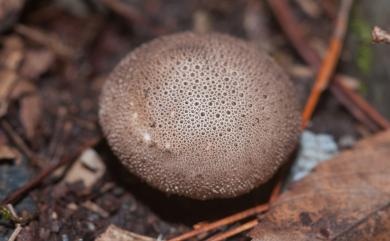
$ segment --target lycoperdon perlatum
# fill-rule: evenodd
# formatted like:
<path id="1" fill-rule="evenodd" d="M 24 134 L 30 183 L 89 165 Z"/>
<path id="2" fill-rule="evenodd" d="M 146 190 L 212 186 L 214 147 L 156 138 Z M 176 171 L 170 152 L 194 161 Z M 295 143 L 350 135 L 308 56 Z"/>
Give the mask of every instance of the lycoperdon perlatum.
<path id="1" fill-rule="evenodd" d="M 246 193 L 268 180 L 286 159 L 297 143 L 300 127 L 300 115 L 299 106 L 294 87 L 285 73 L 272 58 L 265 53 L 244 41 L 227 35 L 214 33 L 204 34 L 186 32 L 160 37 L 137 48 L 126 56 L 111 73 L 103 87 L 100 102 L 100 123 L 110 146 L 121 161 L 132 173 L 161 191 L 197 199 L 230 198 Z"/>

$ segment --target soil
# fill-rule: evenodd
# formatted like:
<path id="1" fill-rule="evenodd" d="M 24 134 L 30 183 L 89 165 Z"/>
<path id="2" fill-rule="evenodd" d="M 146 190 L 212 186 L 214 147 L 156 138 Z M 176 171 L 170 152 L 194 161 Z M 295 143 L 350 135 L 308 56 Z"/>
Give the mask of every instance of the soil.
<path id="1" fill-rule="evenodd" d="M 201 28 L 226 33 L 246 39 L 267 50 L 287 70 L 296 85 L 303 104 L 309 92 L 313 78 L 279 28 L 265 2 L 259 1 L 213 1 L 150 0 L 120 1 L 126 5 L 131 13 L 127 17 L 119 14 L 105 1 L 90 0 L 84 1 L 72 0 L 40 1 L 28 1 L 18 9 L 9 12 L 9 16 L 0 18 L 2 49 L 0 55 L 2 71 L 8 68 L 33 86 L 29 93 L 42 100 L 36 105 L 21 101 L 27 94 L 11 99 L 4 119 L 10 124 L 14 131 L 43 162 L 37 165 L 31 162 L 23 151 L 21 161 L 0 162 L 0 199 L 21 186 L 45 167 L 75 153 L 86 140 L 102 139 L 94 148 L 107 166 L 107 172 L 90 188 L 79 182 L 68 184 L 61 181 L 61 174 L 48 177 L 44 182 L 16 205 L 18 213 L 28 212 L 38 217 L 25 226 L 16 240 L 50 240 L 54 241 L 93 240 L 111 223 L 133 232 L 156 238 L 166 238 L 173 237 L 191 229 L 192 225 L 205 221 L 214 220 L 266 201 L 274 184 L 274 180 L 246 195 L 235 199 L 201 202 L 173 196 L 168 196 L 153 189 L 126 172 L 114 155 L 101 135 L 97 119 L 99 93 L 105 78 L 123 56 L 142 43 L 164 34 Z M 322 97 L 310 127 L 311 131 L 331 134 L 337 141 L 345 137 L 359 138 L 367 134 L 368 130 L 354 119 L 330 93 L 326 92 Z M 333 28 L 332 16 L 324 12 L 312 17 L 298 5 L 294 5 L 294 12 L 301 20 L 320 48 L 325 46 Z M 4 220 L 0 226 L 0 240 L 7 240 L 14 229 L 13 224 Z M 0 145 L 15 146 L 8 133 L 0 128 Z M 35 30 L 50 37 L 52 42 L 36 38 L 37 33 L 24 30 L 25 25 L 30 30 Z M 19 64 L 10 68 L 11 56 L 18 56 L 17 52 L 23 57 Z M 103 209 L 104 213 L 92 210 L 87 204 L 92 202 Z M 240 234 L 231 240 L 248 240 L 245 234 Z M 348 67 L 348 62 L 344 60 L 338 72 Z M 27 118 L 21 118 L 23 109 L 27 114 Z M 39 110 L 35 115 L 28 110 Z M 17 41 L 22 47 L 14 48 Z M 224 230 L 220 229 L 208 236 Z M 25 123 L 36 119 L 34 123 Z"/>

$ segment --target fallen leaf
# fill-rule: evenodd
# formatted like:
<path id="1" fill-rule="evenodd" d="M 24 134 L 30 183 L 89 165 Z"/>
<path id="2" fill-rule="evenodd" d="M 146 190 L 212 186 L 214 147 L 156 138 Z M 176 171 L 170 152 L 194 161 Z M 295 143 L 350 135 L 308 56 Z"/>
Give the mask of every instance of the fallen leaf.
<path id="1" fill-rule="evenodd" d="M 17 69 L 19 65 L 22 61 L 24 55 L 23 51 L 24 47 L 23 42 L 19 36 L 11 35 L 1 40 L 1 44 L 3 47 L 0 53 L 0 67 L 1 65 L 0 74 L 0 118 L 7 114 L 9 102 L 9 97 L 19 78 L 17 73 Z M 0 2 L 0 13 L 1 11 L 1 0 Z M 0 20 L 1 18 L 1 12 L 0 14 Z"/>
<path id="2" fill-rule="evenodd" d="M 296 1 L 301 8 L 306 14 L 312 18 L 316 18 L 320 17 L 321 13 L 321 10 L 318 4 L 318 2 L 311 0 L 298 0 Z"/>
<path id="3" fill-rule="evenodd" d="M 42 106 L 41 97 L 37 95 L 32 95 L 21 99 L 20 103 L 21 103 L 20 115 L 20 119 L 26 132 L 26 136 L 28 137 L 30 141 L 34 139 L 36 131 L 36 129 L 39 124 L 41 120 L 42 110 Z"/>
<path id="4" fill-rule="evenodd" d="M 21 122 L 26 132 L 26 136 L 32 141 L 34 139 L 37 128 L 41 122 L 42 112 L 42 102 L 41 97 L 38 93 L 37 89 L 31 82 L 27 81 L 19 81 L 13 90 L 12 95 L 12 99 L 19 99 L 20 105 L 20 109 L 19 114 Z"/>
<path id="5" fill-rule="evenodd" d="M 33 49 L 31 50 L 27 50 L 24 57 L 23 63 L 21 67 L 20 74 L 24 77 L 31 80 L 31 79 L 35 79 L 48 70 L 54 62 L 55 58 L 54 53 L 48 50 L 49 49 L 45 49 L 37 50 Z"/>
<path id="6" fill-rule="evenodd" d="M 294 184 L 285 192 L 280 197 L 271 207 L 269 211 L 262 217 L 260 222 L 250 234 L 253 240 L 262 241 L 311 241 L 330 240 L 363 241 L 390 240 L 390 234 L 390 130 L 362 141 L 355 145 L 353 149 L 342 153 L 333 159 L 322 163 L 308 176 Z"/>
<path id="7" fill-rule="evenodd" d="M 110 225 L 103 234 L 99 235 L 95 241 L 155 241 L 157 240 L 146 236 L 145 236 L 133 233 L 120 228 L 114 225 Z"/>
<path id="8" fill-rule="evenodd" d="M 0 53 L 0 65 L 5 69 L 17 71 L 18 68 L 24 57 L 24 43 L 22 39 L 18 36 L 16 35 L 11 35 L 1 40 L 2 47 L 3 47 Z"/>
<path id="9" fill-rule="evenodd" d="M 0 118 L 7 114 L 9 102 L 8 104 L 8 97 L 12 89 L 16 82 L 17 78 L 17 77 L 14 71 L 3 69 L 4 70 L 0 70 L 0 80 L 1 78 L 0 87 Z"/>
<path id="10" fill-rule="evenodd" d="M 2 31 L 12 26 L 17 19 L 20 14 L 20 13 L 25 2 L 25 0 L 8 0 L 4 1 L 0 1 L 0 31 Z"/>
<path id="11" fill-rule="evenodd" d="M 105 210 L 97 204 L 89 200 L 83 203 L 82 202 L 82 206 L 97 214 L 103 218 L 108 218 L 110 214 L 109 213 L 109 212 Z"/>
<path id="12" fill-rule="evenodd" d="M 10 97 L 12 99 L 19 99 L 24 97 L 27 96 L 35 94 L 36 91 L 37 93 L 37 89 L 34 84 L 33 85 L 30 81 L 24 80 L 19 80 L 15 86 L 12 90 Z"/>
<path id="13" fill-rule="evenodd" d="M 0 145 L 0 161 L 17 160 L 19 160 L 21 156 L 19 152 L 15 149 L 9 146 L 4 145 Z"/>

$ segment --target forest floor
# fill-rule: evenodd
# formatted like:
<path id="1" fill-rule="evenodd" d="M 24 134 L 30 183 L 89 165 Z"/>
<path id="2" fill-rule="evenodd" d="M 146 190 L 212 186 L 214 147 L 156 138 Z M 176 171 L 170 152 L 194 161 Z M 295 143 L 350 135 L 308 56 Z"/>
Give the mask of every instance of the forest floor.
<path id="1" fill-rule="evenodd" d="M 35 217 L 22 228 L 16 240 L 51 240 L 56 241 L 93 240 L 111 224 L 150 237 L 172 238 L 189 230 L 198 222 L 215 220 L 266 202 L 276 182 L 275 178 L 262 187 L 246 195 L 235 199 L 201 202 L 173 196 L 169 197 L 153 189 L 125 172 L 103 138 L 97 119 L 99 93 L 106 77 L 121 58 L 137 46 L 160 35 L 189 30 L 222 32 L 246 39 L 269 52 L 291 77 L 299 91 L 299 97 L 303 107 L 315 78 L 315 72 L 306 65 L 283 32 L 268 5 L 262 1 L 173 1 L 149 0 L 145 1 L 95 0 L 82 1 L 47 0 L 33 1 L 12 0 L 5 3 L 0 14 L 0 119 L 0 200 L 8 197 L 19 215 L 29 214 Z M 381 129 L 357 120 L 346 106 L 329 91 L 325 91 L 320 100 L 308 129 L 315 133 L 326 133 L 332 136 L 340 149 L 348 148 L 354 142 Z M 338 7 L 335 1 L 325 1 L 327 6 L 299 3 L 292 4 L 292 11 L 310 37 L 310 43 L 323 56 L 333 31 Z M 7 240 L 15 229 L 15 225 L 4 218 L 0 224 L 0 240 Z M 32 189 L 20 196 L 12 195 L 16 189 L 28 183 L 45 170 L 47 171 Z M 347 75 L 343 81 L 351 89 L 358 90 L 360 81 Z M 350 63 L 348 52 L 343 51 L 337 72 L 342 73 L 344 67 Z M 233 226 L 225 226 L 203 236 L 203 239 Z M 46 169 L 58 163 L 65 164 L 55 171 Z M 239 234 L 233 240 L 247 240 L 246 234 Z M 81 155 L 82 161 L 74 161 Z"/>

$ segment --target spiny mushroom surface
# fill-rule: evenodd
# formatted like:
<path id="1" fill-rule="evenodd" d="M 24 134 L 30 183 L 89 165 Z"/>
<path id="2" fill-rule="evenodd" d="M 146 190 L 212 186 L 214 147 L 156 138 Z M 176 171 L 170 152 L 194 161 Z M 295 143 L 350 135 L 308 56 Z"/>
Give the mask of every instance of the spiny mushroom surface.
<path id="1" fill-rule="evenodd" d="M 199 199 L 226 198 L 240 195 L 249 191 L 268 180 L 288 156 L 297 142 L 299 131 L 299 106 L 294 87 L 282 69 L 267 55 L 244 41 L 222 34 L 198 34 L 187 32 L 158 38 L 136 49 L 121 61 L 104 84 L 100 101 L 100 123 L 111 147 L 122 162 L 133 173 L 148 183 L 164 192 Z"/>

